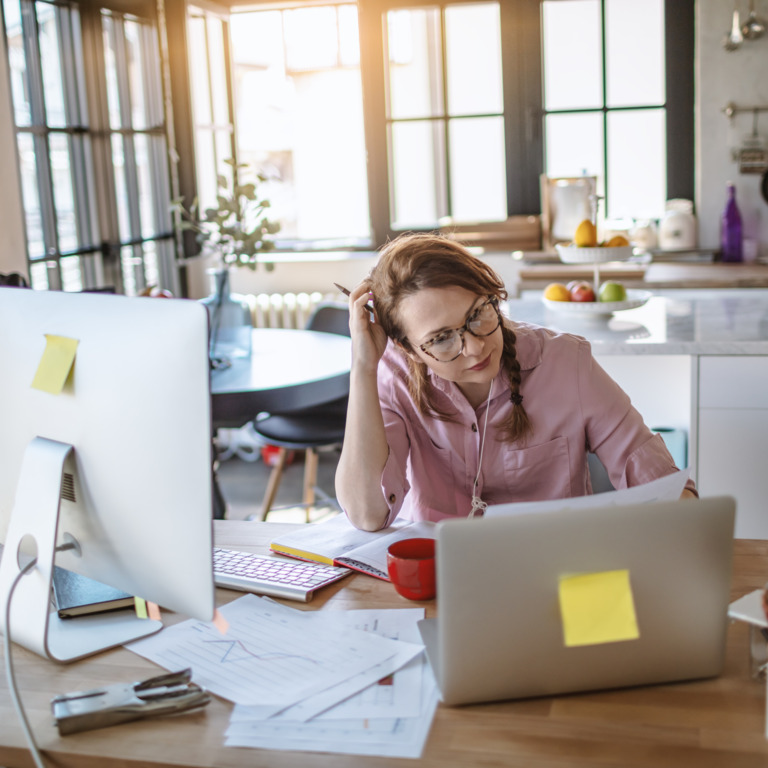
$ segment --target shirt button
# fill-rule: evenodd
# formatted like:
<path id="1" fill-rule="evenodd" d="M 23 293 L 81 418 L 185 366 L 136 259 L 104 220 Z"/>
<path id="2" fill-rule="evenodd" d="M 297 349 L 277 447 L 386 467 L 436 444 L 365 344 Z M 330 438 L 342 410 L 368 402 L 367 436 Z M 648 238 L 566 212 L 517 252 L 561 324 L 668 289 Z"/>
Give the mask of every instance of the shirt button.
<path id="1" fill-rule="evenodd" d="M 476 424 L 474 422 L 471 426 L 471 430 L 475 433 L 477 433 L 478 429 Z"/>
<path id="2" fill-rule="evenodd" d="M 390 494 L 388 498 L 389 503 L 391 504 L 395 503 L 396 499 L 396 495 L 393 493 L 394 494 Z"/>

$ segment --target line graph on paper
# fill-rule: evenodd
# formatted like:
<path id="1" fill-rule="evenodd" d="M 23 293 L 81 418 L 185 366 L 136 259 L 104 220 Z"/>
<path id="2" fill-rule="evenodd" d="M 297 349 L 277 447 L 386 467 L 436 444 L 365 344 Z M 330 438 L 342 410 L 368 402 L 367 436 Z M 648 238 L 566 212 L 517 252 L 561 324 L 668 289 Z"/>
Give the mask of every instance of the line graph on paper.
<path id="1" fill-rule="evenodd" d="M 290 654 L 279 652 L 269 652 L 259 653 L 252 650 L 240 640 L 213 639 L 215 640 L 204 640 L 203 642 L 212 646 L 216 646 L 221 649 L 222 654 L 220 660 L 221 664 L 255 660 L 268 661 L 293 659 L 299 661 L 305 661 L 318 664 L 318 660 L 306 656 Z"/>
<path id="2" fill-rule="evenodd" d="M 398 648 L 398 642 L 367 632 L 352 630 L 341 623 L 318 619 L 321 613 L 300 611 L 251 595 L 246 595 L 219 609 L 230 627 L 224 636 L 211 624 L 193 620 L 167 627 L 161 632 L 127 647 L 171 671 L 191 667 L 194 681 L 216 695 L 240 704 L 274 706 L 277 711 L 342 682 L 393 656 Z"/>

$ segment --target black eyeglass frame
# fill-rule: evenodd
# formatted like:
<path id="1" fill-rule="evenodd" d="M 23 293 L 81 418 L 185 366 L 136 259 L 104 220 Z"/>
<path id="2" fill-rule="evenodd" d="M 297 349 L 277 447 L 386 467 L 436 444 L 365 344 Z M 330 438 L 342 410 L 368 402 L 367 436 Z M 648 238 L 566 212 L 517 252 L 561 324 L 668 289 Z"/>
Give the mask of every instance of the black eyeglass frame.
<path id="1" fill-rule="evenodd" d="M 467 319 L 463 326 L 447 331 L 441 333 L 458 333 L 461 340 L 461 345 L 458 353 L 453 357 L 447 360 L 441 360 L 431 353 L 428 348 L 435 343 L 435 338 L 431 339 L 419 346 L 420 350 L 434 359 L 438 362 L 446 363 L 454 361 L 460 357 L 464 349 L 464 335 L 468 332 L 477 338 L 484 338 L 491 335 L 499 328 L 503 321 L 499 308 L 499 301 L 497 297 L 491 296 L 488 299 L 476 308 Z M 489 304 L 493 307 L 496 313 L 498 322 L 492 330 L 484 334 L 475 333 L 469 326 Z"/>

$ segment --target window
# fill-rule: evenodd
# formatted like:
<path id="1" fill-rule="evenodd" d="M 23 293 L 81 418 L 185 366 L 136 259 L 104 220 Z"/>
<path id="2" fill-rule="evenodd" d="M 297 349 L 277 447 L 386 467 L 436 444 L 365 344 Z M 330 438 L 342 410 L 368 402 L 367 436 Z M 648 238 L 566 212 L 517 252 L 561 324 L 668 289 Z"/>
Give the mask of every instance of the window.
<path id="1" fill-rule="evenodd" d="M 271 217 L 281 221 L 279 238 L 282 245 L 313 243 L 317 247 L 339 247 L 370 246 L 371 240 L 357 10 L 356 5 L 350 3 L 236 13 L 233 17 L 232 30 L 238 157 L 269 179 L 262 192 L 271 201 Z"/>
<path id="2" fill-rule="evenodd" d="M 188 10 L 188 55 L 194 136 L 197 196 L 201 209 L 216 207 L 217 176 L 222 175 L 230 177 L 232 169 L 222 161 L 235 157 L 233 142 L 234 132 L 231 114 L 228 59 L 229 55 L 229 25 L 226 15 L 190 6 Z"/>
<path id="3" fill-rule="evenodd" d="M 134 295 L 150 283 L 175 289 L 174 250 L 168 202 L 170 198 L 158 44 L 154 24 L 139 17 L 72 3 L 38 0 L 3 0 L 4 23 L 8 44 L 18 153 L 20 166 L 32 287 L 74 291 L 111 285 L 119 291 Z"/>
<path id="4" fill-rule="evenodd" d="M 543 7 L 544 112 L 545 132 L 545 171 L 550 177 L 592 175 L 598 178 L 598 192 L 605 200 L 600 212 L 610 218 L 660 218 L 667 195 L 664 24 L 664 0 L 571 0 L 544 0 Z"/>

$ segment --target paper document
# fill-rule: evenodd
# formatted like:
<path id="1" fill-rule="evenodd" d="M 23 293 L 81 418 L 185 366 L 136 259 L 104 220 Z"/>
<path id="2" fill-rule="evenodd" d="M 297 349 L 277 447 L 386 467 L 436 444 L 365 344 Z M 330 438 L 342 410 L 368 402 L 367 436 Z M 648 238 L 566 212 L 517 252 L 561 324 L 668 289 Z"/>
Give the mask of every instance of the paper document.
<path id="1" fill-rule="evenodd" d="M 319 612 L 301 612 L 249 594 L 222 607 L 220 611 L 230 626 L 225 636 L 210 623 L 192 620 L 168 627 L 158 634 L 125 646 L 131 650 L 170 670 L 192 667 L 194 681 L 213 693 L 236 703 L 272 707 L 275 713 L 302 700 L 326 690 L 395 656 L 404 647 L 401 642 L 326 621 Z M 415 654 L 421 650 L 416 646 L 410 649 Z"/>
<path id="2" fill-rule="evenodd" d="M 689 477 L 689 469 L 686 468 L 666 476 L 641 485 L 629 488 L 591 495 L 552 500 L 489 505 L 485 512 L 485 517 L 526 514 L 574 509 L 593 508 L 677 500 L 679 498 Z"/>
<path id="3" fill-rule="evenodd" d="M 421 756 L 439 700 L 438 688 L 424 655 L 420 654 L 388 680 L 381 681 L 308 722 L 290 721 L 290 709 L 268 720 L 252 707 L 235 706 L 226 735 L 226 746 L 284 750 L 416 758 Z M 417 621 L 423 614 L 423 609 L 404 609 L 337 612 L 322 612 L 332 621 L 342 621 L 346 626 L 365 627 L 369 631 L 405 639 L 418 635 Z"/>

